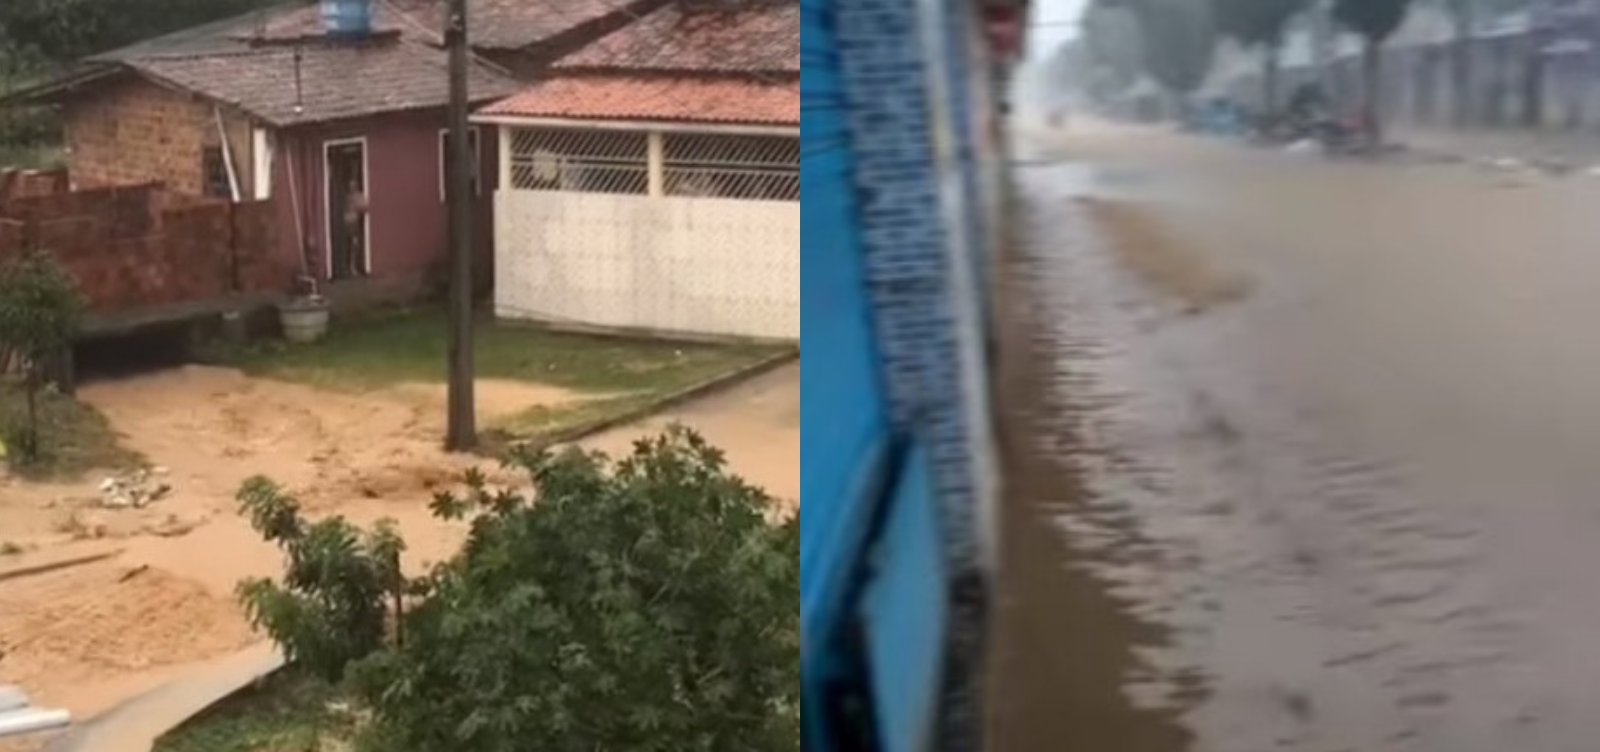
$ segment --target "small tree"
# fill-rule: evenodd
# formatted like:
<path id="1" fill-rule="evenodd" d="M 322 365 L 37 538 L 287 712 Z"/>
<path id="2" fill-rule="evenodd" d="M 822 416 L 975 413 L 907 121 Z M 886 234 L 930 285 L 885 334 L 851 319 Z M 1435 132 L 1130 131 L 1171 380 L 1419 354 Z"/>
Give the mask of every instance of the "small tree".
<path id="1" fill-rule="evenodd" d="M 1218 31 L 1247 47 L 1259 47 L 1262 53 L 1262 110 L 1269 114 L 1277 112 L 1279 68 L 1285 33 L 1292 19 L 1306 8 L 1310 0 L 1214 0 Z"/>
<path id="2" fill-rule="evenodd" d="M 475 475 L 465 498 L 439 495 L 434 511 L 449 518 L 475 515 L 469 539 L 455 559 L 433 572 L 430 595 L 406 617 L 407 642 L 395 650 L 378 653 L 354 669 L 356 685 L 374 712 L 367 746 L 392 752 L 468 749 L 486 752 L 629 750 L 793 750 L 799 746 L 799 637 L 794 605 L 798 596 L 798 520 L 777 526 L 769 521 L 770 498 L 726 472 L 721 454 L 687 429 L 674 428 L 661 437 L 639 442 L 631 456 L 612 466 L 603 456 L 578 452 L 518 456 L 515 462 L 531 474 L 535 494 L 490 489 Z"/>
<path id="3" fill-rule="evenodd" d="M 7 427 L 7 438 L 18 445 L 9 448 L 21 461 L 32 462 L 40 459 L 41 449 L 38 415 L 38 394 L 47 381 L 47 370 L 69 347 L 79 325 L 83 304 L 72 279 L 46 252 L 33 252 L 25 255 L 0 268 L 0 371 L 9 364 L 20 367 L 23 374 L 27 418 L 21 427 Z"/>
<path id="4" fill-rule="evenodd" d="M 283 649 L 286 659 L 334 682 L 342 678 L 349 664 L 381 648 L 387 624 L 394 624 L 396 639 L 407 585 L 400 571 L 399 559 L 405 546 L 390 522 L 382 521 L 371 531 L 362 531 L 339 516 L 313 523 L 302 518 L 298 502 L 264 477 L 248 480 L 238 495 L 242 511 L 249 516 L 253 529 L 284 551 L 288 563 L 282 584 L 265 579 L 247 579 L 237 589 L 254 625 L 266 631 Z"/>
<path id="5" fill-rule="evenodd" d="M 1363 38 L 1363 99 L 1362 122 L 1369 148 L 1382 145 L 1382 128 L 1381 53 L 1383 44 L 1398 28 L 1406 16 L 1409 0 L 1335 0 L 1334 17 L 1341 24 Z"/>

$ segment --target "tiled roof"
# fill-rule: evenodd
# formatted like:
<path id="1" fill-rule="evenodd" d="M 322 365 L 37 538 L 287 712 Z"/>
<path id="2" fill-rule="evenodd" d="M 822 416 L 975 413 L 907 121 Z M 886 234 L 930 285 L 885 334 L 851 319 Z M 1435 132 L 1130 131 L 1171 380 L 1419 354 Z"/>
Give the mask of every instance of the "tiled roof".
<path id="1" fill-rule="evenodd" d="M 448 102 L 447 60 L 444 52 L 412 42 L 393 41 L 362 44 L 333 44 L 301 47 L 299 93 L 295 85 L 294 49 L 268 46 L 247 51 L 196 56 L 144 58 L 126 64 L 149 76 L 239 108 L 266 121 L 280 126 L 332 120 L 388 112 L 445 106 Z M 517 90 L 519 84 L 480 66 L 473 66 L 468 79 L 473 102 L 502 97 Z"/>
<path id="2" fill-rule="evenodd" d="M 541 42 L 575 27 L 629 7 L 634 0 L 468 0 L 469 42 L 477 49 L 517 49 Z M 374 0 L 424 25 L 442 32 L 445 22 L 446 0 Z"/>
<path id="3" fill-rule="evenodd" d="M 798 2 L 768 1 L 763 8 L 722 12 L 685 12 L 681 2 L 672 3 L 556 62 L 556 68 L 571 69 L 687 71 L 747 73 L 765 71 L 799 72 L 800 68 L 800 27 Z"/>
<path id="4" fill-rule="evenodd" d="M 640 78 L 601 76 L 574 76 L 541 83 L 483 109 L 480 115 L 495 116 L 754 124 L 791 126 L 800 124 L 799 79 L 774 83 L 724 78 Z"/>
<path id="5" fill-rule="evenodd" d="M 91 57 L 92 61 L 119 62 L 148 57 L 238 51 L 255 39 L 283 41 L 319 35 L 322 31 L 319 5 L 296 0 L 166 35 Z M 481 49 L 515 49 L 539 43 L 582 24 L 630 6 L 633 0 L 469 0 L 469 30 L 472 46 Z M 373 26 L 376 31 L 397 31 L 417 41 L 436 43 L 442 39 L 448 0 L 373 0 Z"/>

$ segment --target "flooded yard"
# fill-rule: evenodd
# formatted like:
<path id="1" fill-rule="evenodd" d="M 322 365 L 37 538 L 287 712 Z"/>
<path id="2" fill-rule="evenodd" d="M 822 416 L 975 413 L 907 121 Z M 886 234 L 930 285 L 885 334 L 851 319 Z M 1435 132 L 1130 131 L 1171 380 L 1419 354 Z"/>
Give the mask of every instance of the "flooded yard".
<path id="1" fill-rule="evenodd" d="M 257 641 L 235 600 L 233 588 L 244 577 L 277 574 L 282 567 L 278 551 L 260 540 L 237 514 L 234 496 L 244 479 L 261 473 L 293 491 L 312 515 L 339 514 L 364 525 L 385 517 L 396 519 L 409 545 L 410 567 L 449 557 L 464 534 L 463 524 L 435 521 L 426 508 L 435 492 L 453 487 L 463 470 L 478 465 L 497 483 L 520 482 L 489 459 L 443 453 L 443 389 L 410 383 L 356 394 L 253 376 L 226 367 L 186 366 L 85 384 L 79 397 L 105 414 L 126 445 L 163 470 L 159 478 L 173 488 L 167 496 L 143 508 L 107 509 L 100 504 L 99 473 L 73 483 L 8 483 L 0 486 L 0 538 L 26 550 L 0 557 L 0 572 L 85 555 L 112 554 L 92 563 L 0 581 L 0 682 L 21 684 L 43 705 L 66 707 L 83 719 L 183 674 L 184 667 L 239 650 Z M 631 441 L 680 420 L 729 452 L 731 468 L 793 507 L 798 498 L 799 365 L 790 364 L 704 399 L 681 405 L 643 423 L 625 425 L 585 439 L 582 445 L 617 455 L 631 450 Z M 559 387 L 486 379 L 477 384 L 480 420 L 485 421 L 543 406 L 569 406 L 594 396 Z"/>

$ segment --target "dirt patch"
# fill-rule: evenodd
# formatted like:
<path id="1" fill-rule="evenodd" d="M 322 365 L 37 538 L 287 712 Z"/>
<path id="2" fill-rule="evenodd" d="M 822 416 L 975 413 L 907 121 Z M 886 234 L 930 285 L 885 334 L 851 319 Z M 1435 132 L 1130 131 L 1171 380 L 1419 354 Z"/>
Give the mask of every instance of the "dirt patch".
<path id="1" fill-rule="evenodd" d="M 212 512 L 232 509 L 232 497 L 242 481 L 254 474 L 267 475 L 295 492 L 311 510 L 359 499 L 429 496 L 476 460 L 446 454 L 441 450 L 443 387 L 410 385 L 365 395 L 340 394 L 302 385 L 254 378 L 232 369 L 188 366 L 170 371 L 86 386 L 81 395 L 127 433 L 126 443 L 171 469 L 174 507 L 194 503 Z M 580 399 L 568 390 L 485 381 L 478 388 L 484 416 Z"/>
<path id="2" fill-rule="evenodd" d="M 255 640 L 233 601 L 188 580 L 157 569 L 131 569 L 113 562 L 101 562 L 7 581 L 0 591 L 0 640 L 6 681 L 21 683 L 42 705 L 62 706 L 83 713 L 104 708 L 107 699 L 90 690 L 125 677 L 232 651 Z"/>
<path id="3" fill-rule="evenodd" d="M 1089 217 L 1107 237 L 1120 259 L 1146 283 L 1162 294 L 1180 301 L 1190 313 L 1197 313 L 1244 296 L 1251 289 L 1248 280 L 1240 275 L 1226 273 L 1210 264 L 1197 248 L 1167 230 L 1154 216 L 1133 203 L 1090 197 L 1076 199 L 1088 210 Z"/>

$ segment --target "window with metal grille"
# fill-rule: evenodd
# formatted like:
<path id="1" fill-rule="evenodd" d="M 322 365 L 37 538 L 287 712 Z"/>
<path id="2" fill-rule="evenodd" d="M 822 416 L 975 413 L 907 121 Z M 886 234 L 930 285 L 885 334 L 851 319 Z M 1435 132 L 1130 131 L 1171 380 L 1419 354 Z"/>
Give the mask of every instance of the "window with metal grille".
<path id="1" fill-rule="evenodd" d="M 647 194 L 649 184 L 648 139 L 645 133 L 575 129 L 525 128 L 513 130 L 511 141 L 511 182 L 514 189 L 588 192 L 622 194 Z"/>
<path id="2" fill-rule="evenodd" d="M 670 196 L 694 196 L 757 200 L 794 201 L 799 200 L 799 141 L 798 137 L 709 134 L 684 134 L 670 133 L 664 135 L 664 192 Z"/>

